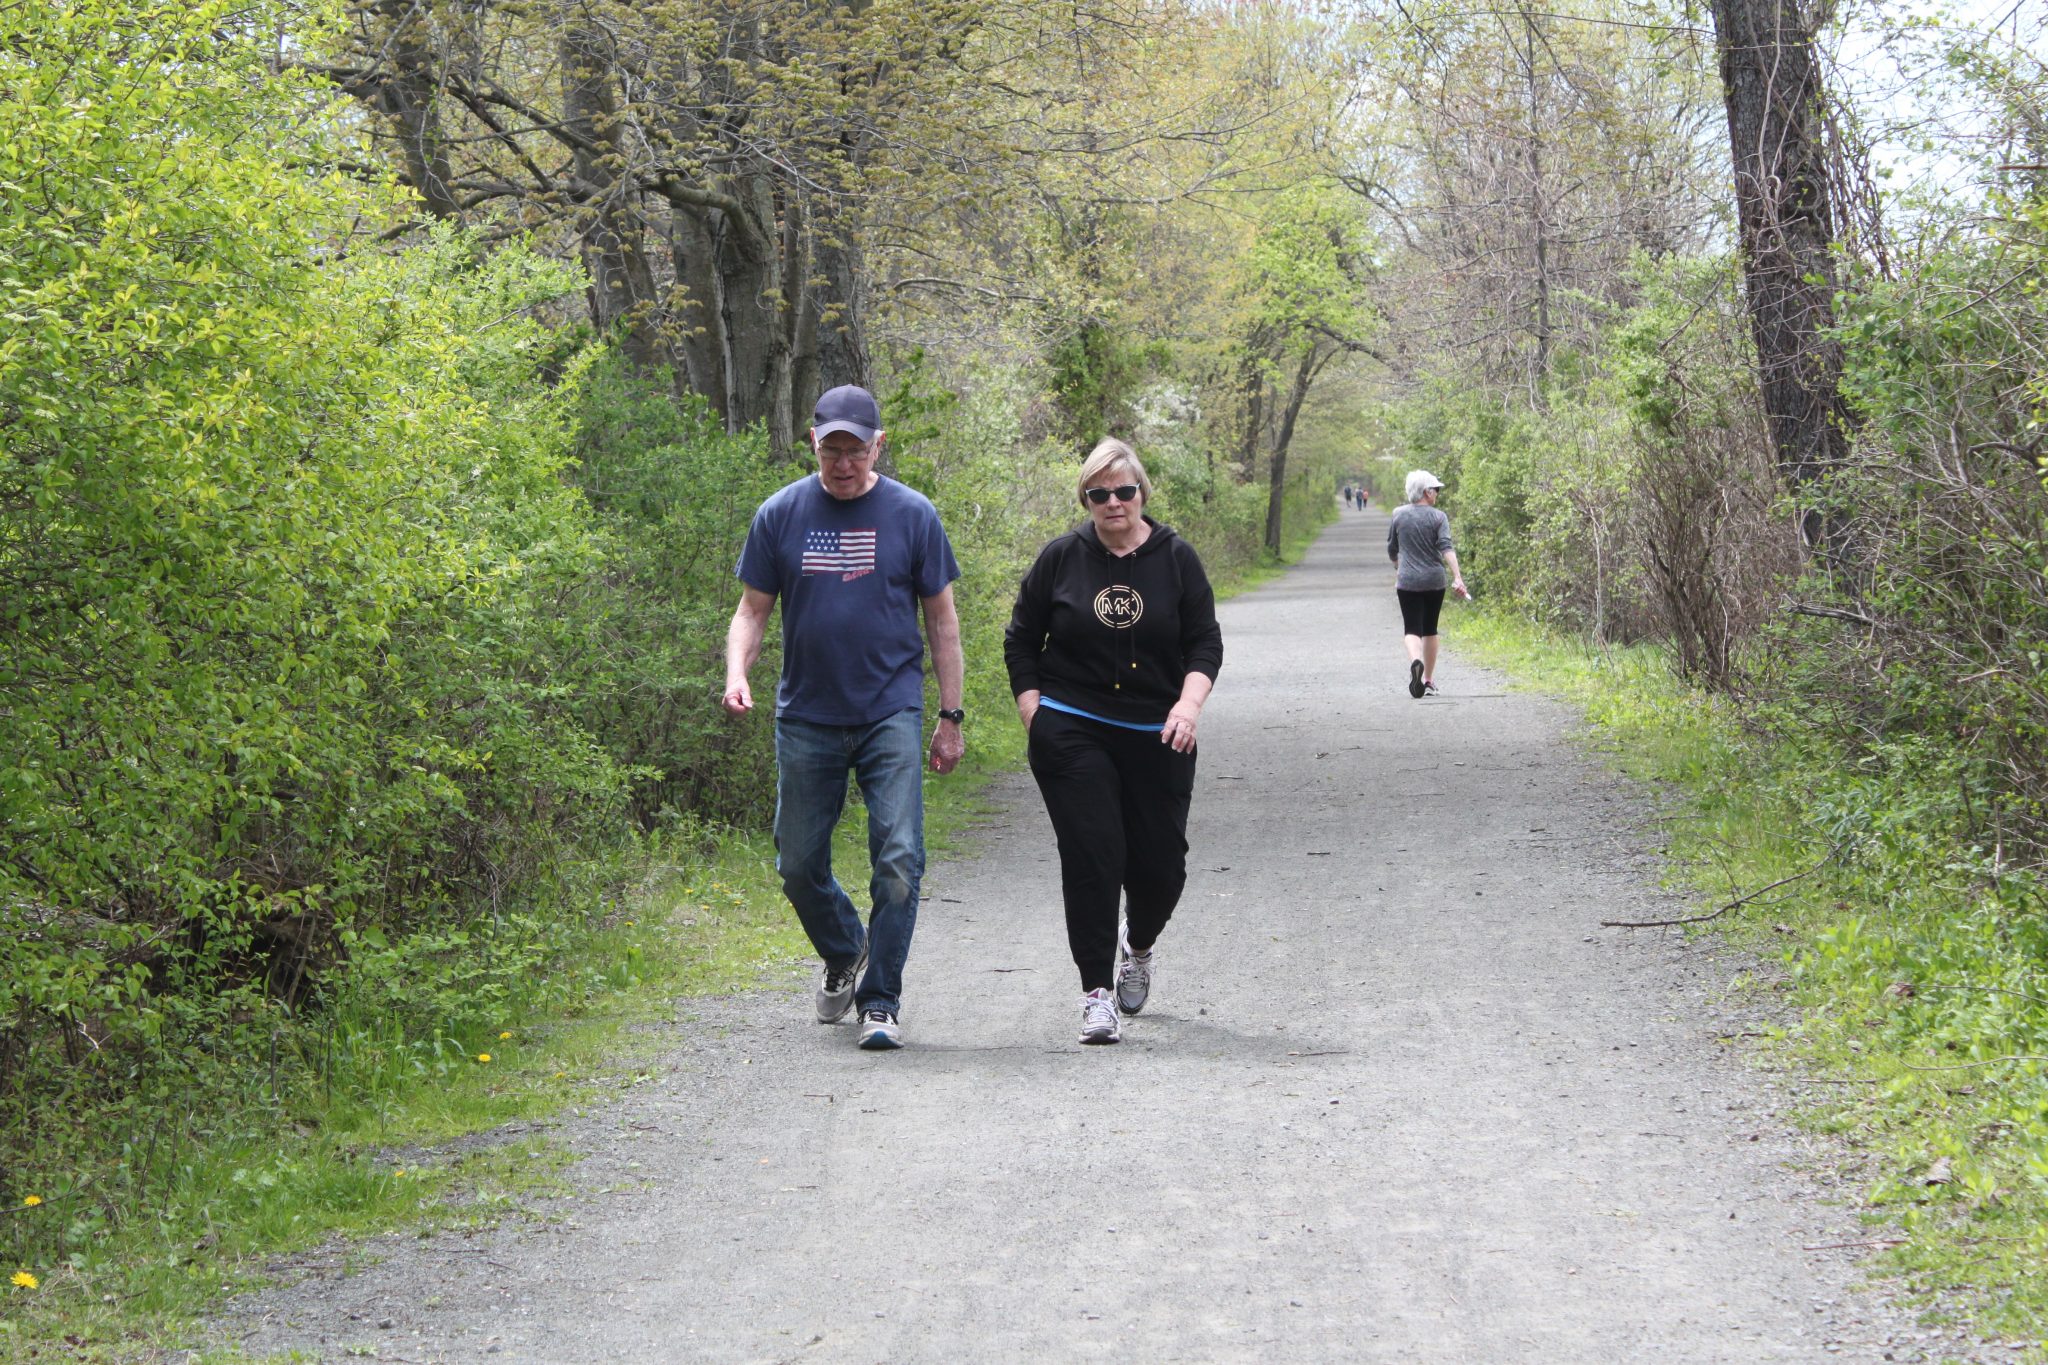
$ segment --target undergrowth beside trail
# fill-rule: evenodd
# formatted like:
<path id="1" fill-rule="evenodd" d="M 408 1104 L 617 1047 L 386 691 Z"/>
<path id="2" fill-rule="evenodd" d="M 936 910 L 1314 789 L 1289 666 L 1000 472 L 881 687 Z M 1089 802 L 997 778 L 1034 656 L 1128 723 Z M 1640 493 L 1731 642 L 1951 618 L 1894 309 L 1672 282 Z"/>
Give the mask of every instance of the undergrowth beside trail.
<path id="1" fill-rule="evenodd" d="M 136 1108 L 150 1135 L 124 1138 L 123 1207 L 113 1209 L 94 1186 L 23 1193 L 14 1213 L 93 1224 L 64 1264 L 37 1273 L 32 1293 L 17 1284 L 0 1321 L 0 1360 L 121 1360 L 169 1349 L 200 1349 L 206 1315 L 232 1295 L 264 1283 L 279 1255 L 398 1228 L 434 1229 L 490 1223 L 562 1188 L 557 1173 L 574 1158 L 548 1135 L 522 1135 L 507 1143 L 465 1143 L 459 1139 L 594 1104 L 646 1080 L 652 1039 L 631 1035 L 632 1026 L 674 1020 L 706 996 L 808 981 L 814 962 L 775 879 L 767 836 L 723 829 L 647 845 L 638 850 L 638 881 L 553 937 L 554 960 L 498 981 L 498 1016 L 463 1033 L 413 1039 L 376 1016 L 336 1012 L 320 1055 L 254 1071 L 238 1099 L 179 1114 L 164 1102 Z M 997 737 L 929 808 L 928 841 L 934 852 L 953 846 L 982 809 L 976 793 L 1009 753 Z M 866 881 L 864 838 L 857 804 L 841 829 L 835 861 L 850 885 Z M 81 1146 L 100 1141 L 80 1130 Z"/>
<path id="2" fill-rule="evenodd" d="M 1664 831 L 1674 879 L 1698 894 L 1701 915 L 1751 896 L 1712 921 L 1713 929 L 1782 969 L 1768 985 L 1790 1008 L 1791 1021 L 1767 1046 L 1838 1080 L 1804 1110 L 1804 1121 L 1855 1148 L 1863 1156 L 1865 1216 L 1899 1230 L 1874 1264 L 1904 1280 L 1932 1314 L 1963 1315 L 1972 1329 L 2031 1340 L 2030 1360 L 2048 1358 L 2048 888 L 2001 862 L 2000 850 L 1967 843 L 1969 792 L 1936 735 L 1891 743 L 1856 761 L 1835 753 L 1788 722 L 1675 682 L 1665 656 L 1650 648 L 1590 650 L 1494 612 L 1463 617 L 1453 644 L 1584 709 L 1594 743 L 1619 770 L 1674 791 L 1683 801 Z"/>

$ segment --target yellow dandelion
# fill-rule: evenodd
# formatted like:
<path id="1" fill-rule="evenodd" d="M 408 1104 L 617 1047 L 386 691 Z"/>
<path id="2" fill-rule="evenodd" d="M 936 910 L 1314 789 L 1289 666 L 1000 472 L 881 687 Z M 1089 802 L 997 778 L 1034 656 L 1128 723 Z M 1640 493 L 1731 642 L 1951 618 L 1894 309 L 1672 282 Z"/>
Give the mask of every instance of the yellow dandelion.
<path id="1" fill-rule="evenodd" d="M 394 1171 L 394 1178 L 404 1179 L 407 1173 L 405 1169 L 400 1168 Z"/>
<path id="2" fill-rule="evenodd" d="M 43 1199 L 39 1195 L 30 1194 L 24 1198 L 22 1202 L 24 1207 L 34 1207 L 44 1203 Z"/>
<path id="3" fill-rule="evenodd" d="M 555 1073 L 553 1078 L 558 1080 L 566 1078 L 566 1072 L 559 1071 Z"/>
<path id="4" fill-rule="evenodd" d="M 511 1039 L 513 1035 L 510 1031 L 502 1031 L 498 1036 L 501 1041 Z"/>
<path id="5" fill-rule="evenodd" d="M 626 927 L 634 927 L 636 922 L 632 920 L 628 920 L 624 922 Z"/>
<path id="6" fill-rule="evenodd" d="M 491 1054 L 487 1053 L 478 1053 L 476 1060 L 480 1063 L 489 1063 L 492 1059 Z"/>
<path id="7" fill-rule="evenodd" d="M 39 1287 L 39 1281 L 35 1275 L 26 1271 L 16 1271 L 11 1278 L 12 1285 L 24 1289 L 33 1290 Z"/>

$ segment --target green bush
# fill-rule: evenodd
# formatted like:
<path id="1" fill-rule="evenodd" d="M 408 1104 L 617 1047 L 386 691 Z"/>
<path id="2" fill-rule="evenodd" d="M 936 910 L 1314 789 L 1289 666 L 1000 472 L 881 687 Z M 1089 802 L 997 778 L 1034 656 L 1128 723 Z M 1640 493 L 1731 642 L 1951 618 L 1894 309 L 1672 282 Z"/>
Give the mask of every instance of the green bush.
<path id="1" fill-rule="evenodd" d="M 772 460 L 761 432 L 730 436 L 702 399 L 676 399 L 659 378 L 636 375 L 615 353 L 596 352 L 573 375 L 573 465 L 569 475 L 593 509 L 605 558 L 552 605 L 548 629 L 573 665 L 557 681 L 577 695 L 577 715 L 617 760 L 639 772 L 632 801 L 638 822 L 651 828 L 664 811 L 685 811 L 716 821 L 760 825 L 772 811 L 774 785 L 765 711 L 736 724 L 722 710 L 725 634 L 741 589 L 733 570 L 754 510 L 771 492 L 806 472 L 804 463 Z M 755 678 L 772 679 L 780 663 L 773 632 Z"/>
<path id="2" fill-rule="evenodd" d="M 563 271 L 513 247 L 489 255 L 450 233 L 397 255 L 343 251 L 352 219 L 383 221 L 395 208 L 386 195 L 302 168 L 319 153 L 311 92 L 238 40 L 246 6 L 165 7 L 45 5 L 0 56 L 0 442 L 0 750 L 0 1124 L 25 1162 L 51 1159 L 42 1142 L 94 1103 L 209 1086 L 322 977 L 339 990 L 350 945 L 414 944 L 387 967 L 394 992 L 420 961 L 474 956 L 460 926 L 543 893 L 619 821 L 628 775 L 581 723 L 545 622 L 559 596 L 597 573 L 606 549 L 581 499 L 559 477 L 569 455 L 559 403 L 537 379 L 558 346 L 531 314 L 572 286 Z"/>
<path id="3" fill-rule="evenodd" d="M 1947 735 L 1971 782 L 1985 793 L 1964 811 L 1970 833 L 2038 864 L 2048 852 L 2048 490 L 2040 483 L 2040 376 L 2048 358 L 2048 296 L 2037 286 L 2048 268 L 2048 229 L 2023 214 L 1994 234 L 1960 234 L 1901 281 L 1868 281 L 1847 303 L 1841 330 L 1848 360 L 1844 384 L 1863 420 L 1851 460 L 1829 483 L 1830 502 L 1850 530 L 1852 566 L 1831 600 L 1847 617 L 1801 635 L 1827 662 L 1799 670 L 1793 683 L 1846 744 L 1915 733 Z"/>

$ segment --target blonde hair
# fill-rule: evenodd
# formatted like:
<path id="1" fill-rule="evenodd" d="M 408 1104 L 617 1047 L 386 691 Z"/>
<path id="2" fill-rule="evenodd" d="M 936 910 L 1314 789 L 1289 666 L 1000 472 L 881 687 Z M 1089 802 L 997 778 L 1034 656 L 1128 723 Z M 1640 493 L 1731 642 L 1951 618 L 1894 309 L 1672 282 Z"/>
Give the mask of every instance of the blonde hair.
<path id="1" fill-rule="evenodd" d="M 1152 486 L 1142 463 L 1128 444 L 1116 438 L 1106 438 L 1096 445 L 1084 462 L 1077 481 L 1077 499 L 1086 508 L 1086 489 L 1095 481 L 1111 471 L 1122 468 L 1140 488 L 1144 502 L 1148 503 L 1152 493 Z"/>

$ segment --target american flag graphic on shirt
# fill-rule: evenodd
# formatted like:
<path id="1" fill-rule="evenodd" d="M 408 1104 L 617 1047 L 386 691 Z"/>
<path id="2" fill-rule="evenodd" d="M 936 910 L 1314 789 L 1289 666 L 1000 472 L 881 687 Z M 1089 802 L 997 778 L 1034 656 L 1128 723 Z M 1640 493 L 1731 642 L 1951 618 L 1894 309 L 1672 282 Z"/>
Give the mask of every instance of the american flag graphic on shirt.
<path id="1" fill-rule="evenodd" d="M 801 559 L 801 572 L 804 576 L 837 574 L 845 581 L 873 571 L 876 566 L 876 531 L 872 529 L 853 529 L 844 531 L 816 530 L 806 531 Z"/>

